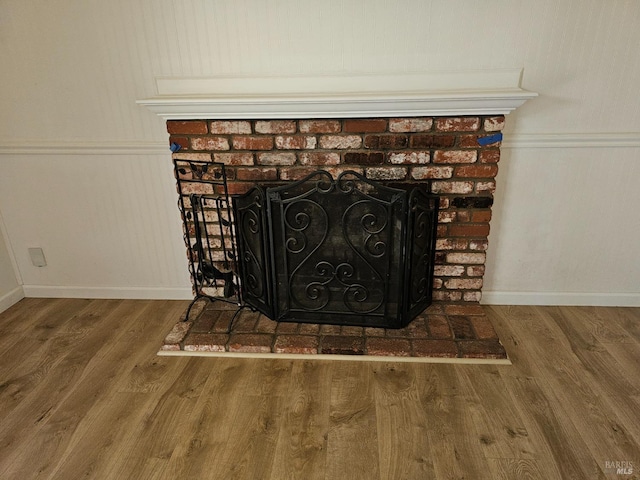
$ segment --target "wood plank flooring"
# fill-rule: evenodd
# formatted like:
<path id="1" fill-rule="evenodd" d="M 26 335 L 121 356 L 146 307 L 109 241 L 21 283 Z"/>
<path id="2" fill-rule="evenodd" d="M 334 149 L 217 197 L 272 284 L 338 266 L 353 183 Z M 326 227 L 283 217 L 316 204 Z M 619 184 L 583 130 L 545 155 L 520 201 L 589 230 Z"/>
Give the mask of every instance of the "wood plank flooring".
<path id="1" fill-rule="evenodd" d="M 485 307 L 514 365 L 510 366 L 343 362 L 311 360 L 158 357 L 154 354 L 187 303 L 178 301 L 51 299 L 24 299 L 0 315 L 0 479 L 327 479 L 578 479 L 640 479 L 640 309 L 600 307 Z M 631 466 L 633 474 L 615 473 L 616 462 Z"/>

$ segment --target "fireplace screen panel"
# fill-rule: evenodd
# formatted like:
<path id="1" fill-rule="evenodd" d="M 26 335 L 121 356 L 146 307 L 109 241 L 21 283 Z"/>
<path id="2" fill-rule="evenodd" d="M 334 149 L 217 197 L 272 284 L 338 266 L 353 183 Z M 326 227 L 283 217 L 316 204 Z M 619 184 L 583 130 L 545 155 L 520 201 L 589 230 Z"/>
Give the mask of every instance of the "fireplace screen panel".
<path id="1" fill-rule="evenodd" d="M 265 189 L 258 187 L 234 201 L 238 235 L 240 278 L 245 301 L 275 320 L 398 328 L 404 326 L 431 302 L 437 198 L 415 189 L 408 194 L 406 190 L 388 187 L 372 182 L 353 172 L 345 172 L 335 180 L 326 172 L 319 171 L 302 180 L 280 187 Z"/>

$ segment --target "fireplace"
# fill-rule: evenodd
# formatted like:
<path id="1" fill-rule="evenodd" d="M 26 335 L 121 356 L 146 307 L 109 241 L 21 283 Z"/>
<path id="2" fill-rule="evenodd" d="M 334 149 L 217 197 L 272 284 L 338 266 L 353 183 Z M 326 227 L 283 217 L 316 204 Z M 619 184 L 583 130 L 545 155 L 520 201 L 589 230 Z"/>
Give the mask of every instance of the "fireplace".
<path id="1" fill-rule="evenodd" d="M 365 181 L 401 185 L 406 189 L 420 187 L 426 188 L 439 197 L 433 275 L 430 279 L 433 301 L 453 303 L 476 303 L 480 301 L 491 214 L 504 120 L 504 116 L 400 117 L 355 119 L 245 120 L 171 120 L 167 122 L 171 143 L 181 147 L 174 155 L 183 218 L 191 214 L 191 195 L 245 194 L 257 184 L 270 188 L 299 181 L 319 170 L 336 179 L 348 172 L 358 175 Z M 215 239 L 212 260 L 226 261 L 232 245 Z M 224 165 L 225 187 L 219 181 L 222 176 L 215 165 Z M 195 255 L 187 237 L 189 256 Z"/>
<path id="2" fill-rule="evenodd" d="M 257 187 L 233 201 L 242 300 L 277 321 L 284 321 L 391 328 L 403 328 L 431 303 L 438 199 L 417 185 L 405 184 L 395 188 L 370 180 L 354 171 L 344 171 L 335 180 L 328 172 L 320 170 L 299 181 L 272 188 Z"/>
<path id="3" fill-rule="evenodd" d="M 406 343 L 411 355 L 474 357 L 497 355 L 504 359 L 504 351 L 480 306 L 490 221 L 505 115 L 538 94 L 520 89 L 521 69 L 492 71 L 332 77 L 242 78 L 156 78 L 158 96 L 138 101 L 165 119 L 170 143 L 181 149 L 173 154 L 174 163 L 183 165 L 184 175 L 176 169 L 182 218 L 192 209 L 190 196 L 243 195 L 259 184 L 264 193 L 297 182 L 321 170 L 335 181 L 350 172 L 370 182 L 402 184 L 404 189 L 427 187 L 439 197 L 431 290 L 432 305 L 406 327 L 395 330 L 385 328 L 324 325 L 313 323 L 272 322 L 276 327 L 245 315 L 234 330 L 227 329 L 227 314 L 204 313 L 190 326 L 178 326 L 165 342 L 163 350 L 274 352 L 288 351 L 372 353 L 384 344 Z M 218 276 L 227 274 L 230 267 L 225 241 L 211 243 Z M 198 182 L 198 175 L 213 178 L 214 165 L 224 165 L 227 186 Z M 227 217 L 213 226 L 229 239 L 234 234 Z M 307 336 L 301 345 L 291 336 L 294 331 Z M 188 258 L 193 261 L 193 247 L 187 242 Z M 213 292 L 222 297 L 231 292 L 223 289 Z M 352 345 L 344 336 L 359 335 Z M 326 271 L 333 279 L 336 269 L 327 267 Z M 185 236 L 190 235 L 193 226 L 186 225 Z"/>

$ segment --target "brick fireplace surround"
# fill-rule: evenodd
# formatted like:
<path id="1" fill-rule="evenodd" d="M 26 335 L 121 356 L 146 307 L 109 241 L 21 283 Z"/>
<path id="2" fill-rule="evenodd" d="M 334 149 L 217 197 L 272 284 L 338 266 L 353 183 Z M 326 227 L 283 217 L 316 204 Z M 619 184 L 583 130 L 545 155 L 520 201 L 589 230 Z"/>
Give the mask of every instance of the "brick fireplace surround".
<path id="1" fill-rule="evenodd" d="M 227 166 L 230 194 L 244 193 L 256 183 L 266 184 L 297 180 L 319 169 L 327 170 L 335 177 L 344 170 L 354 170 L 377 181 L 432 182 L 432 192 L 441 196 L 432 306 L 407 327 L 399 330 L 326 325 L 278 324 L 251 312 L 243 312 L 236 321 L 231 335 L 223 333 L 230 321 L 229 309 L 223 304 L 200 305 L 196 310 L 195 320 L 179 323 L 167 337 L 161 351 L 277 353 L 306 354 L 311 353 L 389 355 L 408 357 L 449 357 L 491 359 L 505 359 L 506 355 L 493 328 L 479 306 L 484 272 L 491 214 L 504 120 L 503 115 L 479 115 L 332 119 L 220 120 L 167 120 L 170 142 L 182 146 L 173 159 L 221 162 Z M 212 193 L 210 185 L 182 183 L 183 193 Z"/>
<path id="2" fill-rule="evenodd" d="M 209 121 L 205 120 L 167 121 L 170 142 L 181 145 L 181 151 L 172 155 L 177 159 L 221 162 L 227 166 L 230 194 L 244 193 L 256 183 L 268 184 L 300 179 L 318 169 L 327 170 L 335 177 L 344 170 L 354 170 L 372 180 L 414 182 L 432 181 L 432 191 L 441 197 L 438 231 L 433 300 L 451 303 L 480 301 L 494 190 L 500 152 L 501 131 L 504 125 L 504 116 L 466 116 L 455 117 L 294 120 L 239 120 Z M 186 193 L 213 193 L 210 185 L 194 183 L 187 187 Z"/>

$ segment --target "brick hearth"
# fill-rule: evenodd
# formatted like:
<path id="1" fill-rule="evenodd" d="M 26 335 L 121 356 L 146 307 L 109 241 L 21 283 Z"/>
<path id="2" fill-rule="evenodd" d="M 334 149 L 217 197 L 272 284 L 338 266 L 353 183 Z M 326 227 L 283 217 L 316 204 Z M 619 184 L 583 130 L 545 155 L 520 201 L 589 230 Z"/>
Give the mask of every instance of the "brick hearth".
<path id="1" fill-rule="evenodd" d="M 191 321 L 185 321 L 184 315 L 165 339 L 160 352 L 239 353 L 247 354 L 340 355 L 355 355 L 430 358 L 457 358 L 483 360 L 492 359 L 504 361 L 507 357 L 494 329 L 480 306 L 471 304 L 455 305 L 438 303 L 431 306 L 408 326 L 401 329 L 391 329 L 345 326 L 275 322 L 256 312 L 246 309 L 242 310 L 233 322 L 231 332 L 227 333 L 236 309 L 235 305 L 219 301 L 210 303 L 205 300 L 197 302 L 190 315 Z"/>

